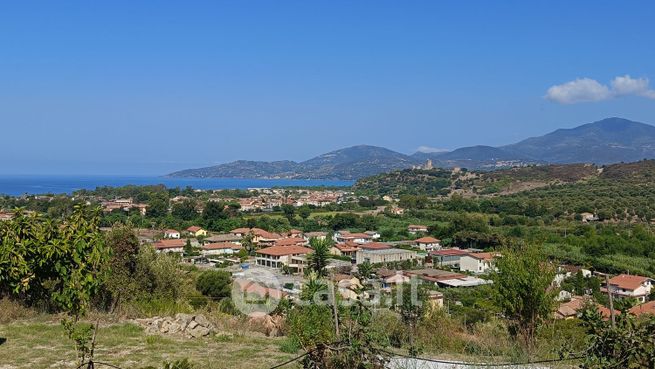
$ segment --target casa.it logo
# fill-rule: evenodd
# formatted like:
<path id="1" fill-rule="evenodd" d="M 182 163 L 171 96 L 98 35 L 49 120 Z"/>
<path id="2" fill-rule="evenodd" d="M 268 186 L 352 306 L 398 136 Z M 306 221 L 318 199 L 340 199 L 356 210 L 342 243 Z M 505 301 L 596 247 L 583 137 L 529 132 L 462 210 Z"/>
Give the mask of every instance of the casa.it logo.
<path id="1" fill-rule="evenodd" d="M 279 280 L 274 274 L 266 270 L 259 269 L 257 270 L 247 270 L 236 275 L 232 287 L 232 300 L 236 309 L 245 315 L 254 316 L 259 316 L 272 313 L 277 307 L 280 301 L 284 296 Z"/>

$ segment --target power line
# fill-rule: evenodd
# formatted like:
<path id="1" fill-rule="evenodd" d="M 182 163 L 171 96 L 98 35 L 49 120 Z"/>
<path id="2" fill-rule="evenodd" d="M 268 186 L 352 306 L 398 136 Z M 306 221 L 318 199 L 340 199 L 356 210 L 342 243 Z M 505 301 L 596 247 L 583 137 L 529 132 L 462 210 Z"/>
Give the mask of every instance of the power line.
<path id="1" fill-rule="evenodd" d="M 586 356 L 574 356 L 566 358 L 537 360 L 525 362 L 516 362 L 512 363 L 508 362 L 504 363 L 475 363 L 459 361 L 451 361 L 435 359 L 431 358 L 419 357 L 418 356 L 414 357 L 409 355 L 400 354 L 381 349 L 378 350 L 385 353 L 391 355 L 404 358 L 420 360 L 437 363 L 455 365 L 462 365 L 476 367 L 501 367 L 521 365 L 539 364 L 559 362 L 575 360 L 584 358 Z"/>

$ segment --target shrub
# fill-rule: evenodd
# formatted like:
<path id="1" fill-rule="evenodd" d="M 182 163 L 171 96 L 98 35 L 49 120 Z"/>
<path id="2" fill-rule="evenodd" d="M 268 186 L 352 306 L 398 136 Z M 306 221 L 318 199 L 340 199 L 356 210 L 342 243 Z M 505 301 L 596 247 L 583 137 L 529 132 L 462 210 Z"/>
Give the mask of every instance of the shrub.
<path id="1" fill-rule="evenodd" d="M 223 271 L 206 271 L 199 276 L 196 283 L 196 288 L 204 295 L 214 299 L 222 299 L 231 295 L 231 276 L 229 272 Z"/>

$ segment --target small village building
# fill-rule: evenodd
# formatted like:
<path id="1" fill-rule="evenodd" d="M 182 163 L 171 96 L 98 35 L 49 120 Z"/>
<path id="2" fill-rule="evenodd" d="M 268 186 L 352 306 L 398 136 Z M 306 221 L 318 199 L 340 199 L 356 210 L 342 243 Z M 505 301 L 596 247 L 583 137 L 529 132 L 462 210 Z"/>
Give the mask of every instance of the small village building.
<path id="1" fill-rule="evenodd" d="M 422 225 L 408 225 L 407 230 L 410 234 L 425 233 L 429 232 L 428 231 L 428 226 Z"/>
<path id="2" fill-rule="evenodd" d="M 227 242 L 240 244 L 241 240 L 242 237 L 235 235 L 231 233 L 226 233 L 228 234 L 218 234 L 210 236 L 204 239 L 205 242 L 212 243 L 218 243 Z"/>
<path id="3" fill-rule="evenodd" d="M 418 239 L 414 240 L 414 245 L 418 248 L 423 251 L 430 251 L 439 249 L 441 247 L 440 242 L 440 240 L 432 237 L 426 236 L 427 237 L 422 237 Z"/>
<path id="4" fill-rule="evenodd" d="M 357 251 L 361 250 L 360 249 L 359 245 L 353 242 L 348 241 L 343 243 L 338 243 L 331 247 L 330 252 L 332 255 L 341 256 L 355 257 Z"/>
<path id="5" fill-rule="evenodd" d="M 379 249 L 361 249 L 356 252 L 356 264 L 361 264 L 365 262 L 373 264 L 395 262 L 400 262 L 408 260 L 415 260 L 417 256 L 416 252 L 408 250 L 391 248 L 383 248 Z"/>
<path id="6" fill-rule="evenodd" d="M 630 309 L 630 313 L 631 313 L 636 316 L 640 316 L 646 314 L 655 316 L 655 300 L 635 306 Z"/>
<path id="7" fill-rule="evenodd" d="M 183 253 L 185 245 L 186 245 L 186 241 L 182 239 L 163 239 L 153 244 L 153 246 L 158 253 Z"/>
<path id="8" fill-rule="evenodd" d="M 232 255 L 239 252 L 242 248 L 242 246 L 235 243 L 224 242 L 222 243 L 210 243 L 205 245 L 201 247 L 201 251 L 203 256 L 223 255 Z"/>
<path id="9" fill-rule="evenodd" d="M 312 249 L 302 246 L 271 246 L 256 251 L 256 264 L 262 266 L 273 268 L 280 269 L 284 266 L 291 268 L 294 272 L 302 272 L 306 264 L 305 256 L 314 251 Z"/>
<path id="10" fill-rule="evenodd" d="M 179 231 L 171 229 L 167 229 L 164 233 L 164 238 L 171 239 L 177 239 L 181 238 L 181 235 Z"/>
<path id="11" fill-rule="evenodd" d="M 494 269 L 493 260 L 499 255 L 490 253 L 469 253 L 465 255 L 460 258 L 460 271 L 471 272 L 469 273 L 480 274 L 486 273 Z"/>
<path id="12" fill-rule="evenodd" d="M 609 291 L 615 296 L 621 298 L 625 297 L 634 298 L 641 302 L 646 302 L 647 298 L 651 292 L 654 280 L 647 277 L 635 275 L 621 274 L 609 279 Z M 607 292 L 608 286 L 605 286 L 602 290 Z"/>
<path id="13" fill-rule="evenodd" d="M 207 236 L 207 231 L 197 226 L 191 226 L 186 229 L 187 232 L 194 237 L 203 237 Z"/>
<path id="14" fill-rule="evenodd" d="M 326 239 L 327 237 L 327 232 L 307 232 L 303 234 L 303 238 L 304 238 L 308 241 L 313 238 L 315 238 L 322 241 Z"/>
<path id="15" fill-rule="evenodd" d="M 334 234 L 333 240 L 337 243 L 343 243 L 349 241 L 362 244 L 367 243 L 372 241 L 371 235 L 364 233 L 351 233 L 347 231 L 339 231 Z"/>
<path id="16" fill-rule="evenodd" d="M 303 246 L 307 244 L 308 242 L 303 238 L 281 238 L 283 239 L 278 239 L 274 241 L 274 245 L 279 246 Z"/>
<path id="17" fill-rule="evenodd" d="M 456 248 L 452 248 L 450 249 L 443 249 L 435 251 L 430 252 L 430 256 L 432 257 L 434 267 L 445 267 L 460 268 L 460 263 L 461 257 L 469 254 L 467 251 Z"/>

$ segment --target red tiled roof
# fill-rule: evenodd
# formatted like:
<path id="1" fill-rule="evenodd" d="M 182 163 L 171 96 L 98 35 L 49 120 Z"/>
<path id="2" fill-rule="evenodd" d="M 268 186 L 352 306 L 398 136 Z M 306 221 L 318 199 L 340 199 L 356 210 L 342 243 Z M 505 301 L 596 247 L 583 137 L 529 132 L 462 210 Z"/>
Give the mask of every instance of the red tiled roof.
<path id="1" fill-rule="evenodd" d="M 184 247 L 186 243 L 186 241 L 182 239 L 167 239 L 165 240 L 161 240 L 152 245 L 157 249 L 161 249 L 176 248 Z"/>
<path id="2" fill-rule="evenodd" d="M 235 279 L 234 283 L 238 286 L 241 291 L 248 294 L 255 294 L 262 298 L 269 297 L 276 299 L 280 299 L 286 295 L 283 291 L 276 289 L 266 287 L 256 282 L 243 279 Z"/>
<path id="3" fill-rule="evenodd" d="M 230 231 L 230 233 L 235 234 L 246 234 L 250 232 L 250 229 L 248 228 L 238 228 Z"/>
<path id="4" fill-rule="evenodd" d="M 293 255 L 302 254 L 307 254 L 314 251 L 310 248 L 295 245 L 289 246 L 279 246 L 271 246 L 263 249 L 257 250 L 257 253 L 260 254 L 275 256 Z"/>
<path id="5" fill-rule="evenodd" d="M 165 230 L 166 235 L 167 234 L 174 233 L 180 233 L 176 230 L 172 229 L 169 229 Z"/>
<path id="6" fill-rule="evenodd" d="M 428 244 L 439 243 L 440 241 L 441 240 L 431 237 L 421 237 L 423 238 L 416 239 L 415 242 L 418 243 L 424 243 Z"/>
<path id="7" fill-rule="evenodd" d="M 443 250 L 439 250 L 430 252 L 430 255 L 443 256 L 461 256 L 469 254 L 467 251 L 459 249 L 441 249 Z"/>
<path id="8" fill-rule="evenodd" d="M 196 226 L 191 226 L 187 228 L 187 231 L 191 232 L 195 232 L 194 233 L 199 231 L 203 228 Z"/>
<path id="9" fill-rule="evenodd" d="M 614 277 L 609 280 L 610 285 L 617 286 L 622 289 L 629 290 L 634 290 L 638 288 L 645 282 L 651 278 L 642 276 L 634 275 L 621 274 Z"/>
<path id="10" fill-rule="evenodd" d="M 360 249 L 359 245 L 351 241 L 347 241 L 343 243 L 334 244 L 336 245 L 334 246 L 342 252 L 349 252 L 356 251 Z"/>
<path id="11" fill-rule="evenodd" d="M 639 316 L 643 314 L 648 314 L 655 315 L 655 300 L 649 302 L 638 305 L 630 309 L 630 313 L 635 314 L 633 315 Z"/>
<path id="12" fill-rule="evenodd" d="M 476 259 L 481 260 L 491 260 L 497 256 L 499 256 L 497 254 L 489 253 L 490 252 L 486 252 L 484 253 L 468 253 L 468 255 Z"/>
<path id="13" fill-rule="evenodd" d="M 280 246 L 281 246 L 302 245 L 306 243 L 306 240 L 302 238 L 286 238 L 282 239 L 279 239 L 275 241 L 275 245 Z"/>
<path id="14" fill-rule="evenodd" d="M 369 242 L 371 243 L 362 244 L 358 246 L 362 249 L 371 250 L 375 250 L 388 249 L 392 248 L 391 245 L 385 243 L 379 242 Z"/>
<path id="15" fill-rule="evenodd" d="M 219 243 L 213 243 L 207 244 L 202 247 L 203 250 L 208 250 L 227 249 L 234 249 L 234 250 L 243 248 L 239 245 L 234 243 L 226 242 L 221 242 Z"/>

